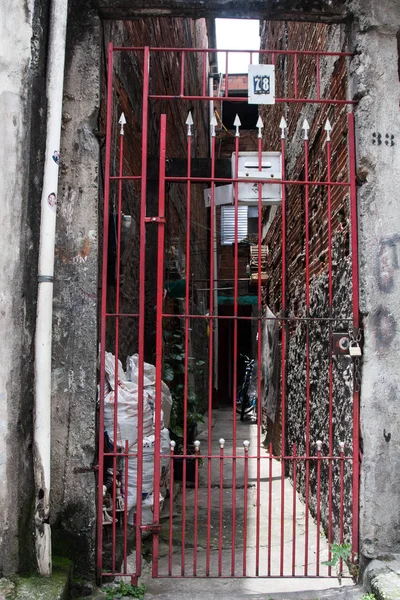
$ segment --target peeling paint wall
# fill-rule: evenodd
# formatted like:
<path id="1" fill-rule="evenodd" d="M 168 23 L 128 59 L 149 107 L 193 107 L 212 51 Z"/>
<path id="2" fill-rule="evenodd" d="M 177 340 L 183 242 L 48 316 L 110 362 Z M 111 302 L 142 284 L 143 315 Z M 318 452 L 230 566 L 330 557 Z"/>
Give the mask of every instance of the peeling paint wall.
<path id="1" fill-rule="evenodd" d="M 0 217 L 2 228 L 2 240 L 0 256 L 0 337 L 2 341 L 0 360 L 0 575 L 14 572 L 18 569 L 28 571 L 34 563 L 32 528 L 32 496 L 33 492 L 32 461 L 33 357 L 33 342 L 35 315 L 37 255 L 38 249 L 38 226 L 40 211 L 40 187 L 43 165 L 44 129 L 43 124 L 46 108 L 44 81 L 45 40 L 48 3 L 31 1 L 0 6 L 0 34 L 2 41 L 0 55 L 0 169 L 1 185 Z"/>

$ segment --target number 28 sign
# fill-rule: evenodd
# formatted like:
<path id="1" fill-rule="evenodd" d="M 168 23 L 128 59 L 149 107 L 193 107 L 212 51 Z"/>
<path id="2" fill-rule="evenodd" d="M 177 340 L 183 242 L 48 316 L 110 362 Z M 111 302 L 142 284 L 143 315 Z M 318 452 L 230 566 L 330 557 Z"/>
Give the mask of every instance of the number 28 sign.
<path id="1" fill-rule="evenodd" d="M 274 65 L 249 65 L 248 74 L 248 104 L 275 104 L 275 69 Z"/>

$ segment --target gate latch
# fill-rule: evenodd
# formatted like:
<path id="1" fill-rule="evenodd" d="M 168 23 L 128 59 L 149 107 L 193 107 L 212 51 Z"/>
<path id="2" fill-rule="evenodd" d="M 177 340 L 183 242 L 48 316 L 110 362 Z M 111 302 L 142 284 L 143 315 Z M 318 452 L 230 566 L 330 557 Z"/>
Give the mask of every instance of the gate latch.
<path id="1" fill-rule="evenodd" d="M 161 525 L 159 524 L 150 524 L 148 525 L 141 525 L 140 528 L 143 531 L 155 534 L 160 534 L 161 532 Z"/>

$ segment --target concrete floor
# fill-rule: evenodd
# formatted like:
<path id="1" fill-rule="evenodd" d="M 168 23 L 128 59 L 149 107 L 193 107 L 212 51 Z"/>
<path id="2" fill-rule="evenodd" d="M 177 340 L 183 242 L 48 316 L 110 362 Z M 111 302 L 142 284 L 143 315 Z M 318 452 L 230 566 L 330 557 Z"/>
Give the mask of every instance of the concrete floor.
<path id="1" fill-rule="evenodd" d="M 237 418 L 236 453 L 236 487 L 232 475 L 232 459 L 224 459 L 222 501 L 220 495 L 220 481 L 219 438 L 225 438 L 224 455 L 233 455 L 233 419 L 231 411 L 219 409 L 213 412 L 212 452 L 217 458 L 203 460 L 199 470 L 197 527 L 195 519 L 195 491 L 193 482 L 186 485 L 185 517 L 182 510 L 184 494 L 176 490 L 172 509 L 173 517 L 170 531 L 170 505 L 166 501 L 162 513 L 158 568 L 159 579 L 151 577 L 151 563 L 144 563 L 143 574 L 140 581 L 146 585 L 146 598 L 188 600 L 236 598 L 261 598 L 265 600 L 285 598 L 362 598 L 362 591 L 353 587 L 351 579 L 344 579 L 341 589 L 334 573 L 327 579 L 328 568 L 321 563 L 328 558 L 327 540 L 317 529 L 315 522 L 310 515 L 306 518 L 305 506 L 287 478 L 282 483 L 280 462 L 270 458 L 257 439 L 257 425 L 250 421 L 242 423 Z M 244 486 L 245 466 L 243 440 L 250 440 L 248 464 L 248 487 Z M 201 443 L 200 454 L 207 454 L 207 428 L 197 437 Z M 150 555 L 152 542 L 148 540 L 144 545 Z M 232 522 L 235 521 L 236 531 L 233 545 Z M 260 497 L 260 510 L 257 515 L 257 493 Z M 232 499 L 236 496 L 236 508 L 232 511 Z M 233 567 L 236 579 L 229 579 Z M 216 579 L 206 578 L 207 570 L 210 577 L 223 576 Z M 186 533 L 184 547 L 182 541 L 182 532 Z M 193 578 L 195 560 L 197 578 Z M 305 535 L 308 519 L 308 541 Z M 211 467 L 210 485 L 207 477 Z M 136 557 L 132 554 L 129 560 L 133 562 Z M 173 578 L 169 578 L 169 564 Z M 282 498 L 284 507 L 282 516 Z"/>

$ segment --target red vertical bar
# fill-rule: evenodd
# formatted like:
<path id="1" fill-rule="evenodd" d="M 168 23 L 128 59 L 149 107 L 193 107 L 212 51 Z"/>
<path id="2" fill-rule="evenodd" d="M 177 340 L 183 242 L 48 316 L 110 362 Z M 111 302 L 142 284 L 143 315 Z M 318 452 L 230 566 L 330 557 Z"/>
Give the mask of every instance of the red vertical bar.
<path id="1" fill-rule="evenodd" d="M 353 328 L 357 332 L 359 328 L 359 283 L 358 250 L 358 229 L 357 206 L 356 179 L 355 133 L 354 114 L 350 113 L 348 117 L 349 143 L 349 161 L 350 183 L 351 235 L 352 271 L 353 323 Z M 353 469 L 352 492 L 352 550 L 354 554 L 358 552 L 359 522 L 359 417 L 359 404 L 360 398 L 359 381 L 354 380 L 353 387 L 353 442 L 352 463 Z"/>
<path id="2" fill-rule="evenodd" d="M 306 326 L 306 424 L 305 467 L 306 471 L 305 484 L 306 488 L 305 493 L 305 556 L 304 575 L 307 576 L 308 572 L 308 547 L 309 525 L 309 478 L 310 434 L 310 368 L 309 345 L 309 321 L 308 321 L 310 305 L 310 274 L 309 237 L 309 186 L 305 184 L 305 268 L 306 310 L 306 315 L 307 319 Z M 308 168 L 308 143 L 307 130 L 305 130 L 304 150 L 305 158 L 304 176 L 305 182 L 308 182 L 309 173 Z"/>
<path id="3" fill-rule="evenodd" d="M 316 65 L 316 86 L 317 100 L 320 100 L 320 57 L 317 53 L 317 55 L 315 55 Z"/>
<path id="4" fill-rule="evenodd" d="M 359 327 L 359 288 L 358 243 L 358 227 L 357 204 L 356 179 L 356 167 L 355 144 L 355 129 L 354 114 L 349 112 L 348 117 L 349 143 L 349 160 L 350 182 L 350 200 L 351 222 L 351 234 L 352 267 L 353 289 L 353 326 L 356 331 Z"/>
<path id="5" fill-rule="evenodd" d="M 270 443 L 269 450 L 269 488 L 268 495 L 269 499 L 268 504 L 268 576 L 272 575 L 271 574 L 271 554 L 272 532 L 272 460 L 273 454 L 272 443 Z"/>
<path id="6" fill-rule="evenodd" d="M 208 453 L 207 502 L 208 511 L 207 518 L 206 564 L 206 574 L 208 577 L 210 570 L 210 556 L 211 524 L 211 496 L 212 492 L 211 487 L 212 463 L 212 403 L 213 381 L 213 346 L 214 324 L 213 319 L 209 319 L 209 364 L 208 397 Z M 215 191 L 215 129 L 212 136 L 211 153 L 211 176 L 212 180 L 211 185 L 210 220 L 210 282 L 209 311 L 211 317 L 214 312 L 214 244 L 215 226 L 214 211 L 215 201 L 214 197 Z"/>
<path id="7" fill-rule="evenodd" d="M 245 440 L 243 443 L 244 449 L 244 496 L 243 500 L 244 504 L 244 517 L 243 540 L 243 575 L 245 578 L 247 567 L 246 561 L 247 555 L 247 523 L 248 501 L 248 461 L 249 441 Z"/>
<path id="8" fill-rule="evenodd" d="M 115 357 L 114 362 L 115 378 L 114 401 L 113 453 L 113 484 L 112 525 L 112 571 L 115 572 L 116 560 L 116 492 L 117 472 L 118 434 L 117 436 L 118 426 L 118 400 L 119 380 L 118 375 L 119 371 L 118 367 L 119 351 L 119 321 L 120 299 L 120 286 L 121 242 L 122 201 L 122 179 L 118 180 L 118 194 L 117 205 L 118 209 L 117 222 L 117 246 L 116 269 L 116 293 L 115 310 L 116 314 L 115 321 Z M 124 137 L 123 126 L 121 126 L 120 134 L 119 171 L 119 177 L 121 178 L 123 174 L 123 159 Z"/>
<path id="9" fill-rule="evenodd" d="M 233 447 L 232 470 L 232 484 L 233 488 L 232 495 L 232 538 L 231 561 L 231 575 L 234 576 L 235 572 L 235 556 L 236 534 L 236 447 L 237 439 L 236 416 L 237 375 L 238 339 L 238 279 L 239 277 L 238 264 L 238 189 L 239 185 L 236 180 L 234 187 L 234 211 L 235 215 L 234 232 L 234 321 L 233 368 Z M 238 179 L 239 145 L 239 135 L 235 136 L 235 178 Z"/>
<path id="10" fill-rule="evenodd" d="M 105 385 L 105 351 L 106 329 L 107 295 L 107 275 L 108 253 L 109 209 L 110 176 L 111 154 L 112 116 L 112 93 L 113 71 L 113 44 L 110 42 L 108 46 L 108 61 L 107 100 L 106 133 L 105 166 L 103 233 L 102 272 L 101 312 L 100 335 L 100 401 L 99 424 L 99 456 L 97 514 L 97 564 L 98 576 L 100 576 L 102 571 L 103 508 L 104 453 L 104 407 Z"/>
<path id="11" fill-rule="evenodd" d="M 189 316 L 190 310 L 190 241 L 191 213 L 191 184 L 190 180 L 191 174 L 191 136 L 190 127 L 188 127 L 187 142 L 187 177 L 186 208 L 187 212 L 186 231 L 186 262 L 185 303 L 185 314 Z M 187 427 L 188 401 L 189 369 L 189 320 L 186 315 L 185 321 L 184 358 L 184 408 L 183 431 L 183 455 L 187 456 L 187 438 L 188 434 Z M 181 565 L 181 575 L 183 576 L 185 572 L 185 554 L 186 532 L 186 491 L 187 469 L 187 459 L 183 458 L 182 488 L 182 522 Z"/>
<path id="12" fill-rule="evenodd" d="M 339 525 L 340 533 L 340 544 L 343 544 L 344 538 L 344 448 L 345 446 L 344 442 L 339 442 L 340 450 L 340 515 L 339 519 L 340 521 Z M 340 558 L 340 573 L 343 569 L 343 562 Z"/>
<path id="13" fill-rule="evenodd" d="M 286 329 L 286 323 L 283 319 L 281 333 L 281 430 L 281 506 L 280 559 L 280 575 L 283 576 L 284 566 L 284 529 L 285 525 L 284 521 L 285 505 L 285 473 L 286 427 Z M 287 272 L 286 265 L 287 259 L 286 236 L 286 230 L 287 226 L 286 219 L 286 189 L 283 183 L 281 187 L 282 203 L 282 216 L 281 220 L 282 224 L 282 250 L 281 297 L 282 314 L 285 319 L 287 311 L 286 302 L 286 280 Z M 285 128 L 282 126 L 281 145 L 281 158 L 282 180 L 285 180 Z"/>
<path id="14" fill-rule="evenodd" d="M 294 55 L 294 98 L 297 99 L 298 97 L 298 56 L 296 52 Z"/>
<path id="15" fill-rule="evenodd" d="M 222 554 L 223 532 L 223 491 L 224 469 L 224 447 L 225 441 L 222 437 L 219 441 L 220 447 L 220 472 L 219 495 L 219 536 L 218 559 L 218 576 L 222 576 Z"/>
<path id="16" fill-rule="evenodd" d="M 208 53 L 204 52 L 202 54 L 202 64 L 203 62 L 202 69 L 202 96 L 204 96 L 208 95 L 207 90 L 207 74 L 208 72 L 207 67 L 207 63 Z"/>
<path id="17" fill-rule="evenodd" d="M 194 530 L 193 543 L 194 547 L 193 552 L 193 575 L 196 576 L 197 574 L 197 542 L 198 520 L 198 501 L 199 479 L 199 455 L 200 443 L 197 439 L 194 443 L 195 449 L 195 483 L 194 506 Z"/>
<path id="18" fill-rule="evenodd" d="M 225 97 L 228 97 L 229 79 L 228 70 L 229 56 L 229 52 L 226 52 L 226 57 L 225 76 Z"/>
<path id="19" fill-rule="evenodd" d="M 261 459 L 260 455 L 261 447 L 261 427 L 262 423 L 261 384 L 262 349 L 261 340 L 262 332 L 261 327 L 262 305 L 262 207 L 262 184 L 258 183 L 258 240 L 257 289 L 257 308 L 258 312 L 257 329 L 257 480 L 256 503 L 256 555 L 255 559 L 256 563 L 256 577 L 259 573 L 260 537 L 261 483 Z M 262 172 L 262 136 L 261 129 L 259 129 L 258 140 L 258 171 Z"/>
<path id="20" fill-rule="evenodd" d="M 328 131 L 326 146 L 327 170 L 327 179 L 328 183 L 327 190 L 327 213 L 328 235 L 328 298 L 329 318 L 331 319 L 333 315 L 332 311 L 333 295 L 333 283 L 332 242 L 332 192 L 330 183 L 331 181 L 331 146 L 330 135 Z M 329 341 L 330 339 L 329 354 L 328 391 L 329 397 L 329 454 L 333 455 L 333 368 L 332 347 L 331 343 L 332 337 L 332 322 L 330 319 L 329 324 Z M 329 548 L 328 555 L 328 560 L 331 561 L 332 528 L 333 510 L 333 464 L 331 460 L 328 463 L 329 474 L 328 472 L 328 544 Z M 331 565 L 328 568 L 328 575 L 331 576 Z"/>
<path id="21" fill-rule="evenodd" d="M 158 201 L 158 220 L 157 277 L 156 318 L 156 380 L 155 413 L 155 437 L 154 460 L 154 495 L 153 524 L 158 526 L 160 515 L 160 507 L 159 503 L 160 489 L 161 459 L 161 435 L 162 387 L 163 335 L 163 309 L 164 287 L 164 260 L 165 214 L 165 183 L 166 161 L 166 115 L 162 114 L 160 120 L 159 196 Z M 153 546 L 152 577 L 158 577 L 158 571 L 159 533 L 153 534 Z"/>
<path id="22" fill-rule="evenodd" d="M 292 530 L 292 576 L 295 577 L 296 552 L 296 506 L 297 472 L 297 459 L 296 461 L 297 446 L 295 443 L 293 446 L 293 488 L 292 511 L 293 515 Z"/>
<path id="23" fill-rule="evenodd" d="M 142 514 L 143 448 L 143 436 L 144 358 L 145 312 L 145 273 L 146 217 L 147 168 L 148 124 L 148 104 L 149 82 L 149 47 L 144 47 L 144 61 L 142 107 L 142 143 L 141 166 L 140 227 L 139 285 L 139 308 L 138 331 L 138 435 L 137 448 L 138 452 L 137 461 L 137 484 L 136 539 L 136 577 L 141 575 L 141 536 Z"/>
<path id="24" fill-rule="evenodd" d="M 128 474 L 129 458 L 129 443 L 126 439 L 124 450 L 125 455 L 124 466 L 124 529 L 124 573 L 127 574 L 127 566 L 128 544 L 128 502 L 127 504 L 128 496 L 128 484 L 129 478 Z"/>
<path id="25" fill-rule="evenodd" d="M 170 504 L 169 511 L 170 509 L 169 520 L 169 540 L 168 563 L 168 575 L 172 577 L 172 566 L 173 544 L 173 520 L 174 498 L 174 450 L 176 445 L 175 441 L 171 440 L 170 443 L 170 485 L 169 494 Z"/>
<path id="26" fill-rule="evenodd" d="M 185 61 L 185 52 L 183 49 L 181 52 L 181 71 L 180 90 L 180 95 L 183 96 L 184 96 L 184 81 Z"/>
<path id="27" fill-rule="evenodd" d="M 320 539 L 321 517 L 321 454 L 322 442 L 317 440 L 317 503 L 316 526 L 317 526 L 316 539 L 316 575 L 319 576 L 320 572 Z"/>

